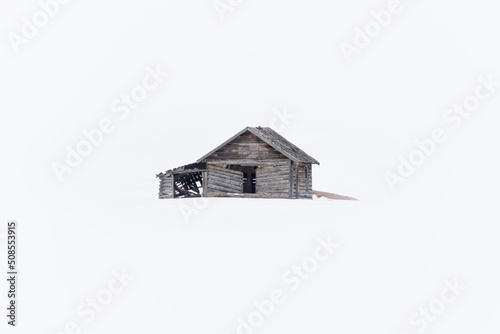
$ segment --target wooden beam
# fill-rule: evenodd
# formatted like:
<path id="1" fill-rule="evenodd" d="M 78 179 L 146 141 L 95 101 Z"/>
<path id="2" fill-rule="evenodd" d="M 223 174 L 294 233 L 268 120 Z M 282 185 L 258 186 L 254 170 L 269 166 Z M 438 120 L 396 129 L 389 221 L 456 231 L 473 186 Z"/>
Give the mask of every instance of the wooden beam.
<path id="1" fill-rule="evenodd" d="M 294 198 L 298 199 L 299 197 L 299 168 L 300 164 L 296 164 L 296 197 Z"/>

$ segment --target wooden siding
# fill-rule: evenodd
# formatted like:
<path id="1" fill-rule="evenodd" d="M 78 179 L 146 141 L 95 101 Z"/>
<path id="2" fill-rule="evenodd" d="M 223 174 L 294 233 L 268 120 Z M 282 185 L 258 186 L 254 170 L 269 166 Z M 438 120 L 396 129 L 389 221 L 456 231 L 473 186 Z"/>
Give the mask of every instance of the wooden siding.
<path id="1" fill-rule="evenodd" d="M 207 159 L 208 161 L 237 159 L 240 160 L 258 160 L 265 161 L 271 159 L 288 159 L 288 158 L 250 132 L 245 132 L 211 155 Z"/>
<path id="2" fill-rule="evenodd" d="M 260 161 L 245 160 L 249 165 L 256 166 L 256 182 L 255 193 L 243 193 L 243 173 L 225 168 L 225 164 L 217 163 L 207 163 L 207 169 L 202 171 L 203 179 L 203 196 L 216 197 L 274 198 L 311 199 L 313 195 L 312 186 L 312 164 L 297 164 L 287 159 L 276 159 L 264 162 Z M 171 173 L 160 176 L 159 198 L 173 198 L 173 177 Z M 238 164 L 242 160 L 233 159 L 226 161 L 232 164 Z"/>
<path id="3" fill-rule="evenodd" d="M 311 172 L 310 174 L 311 169 L 311 165 L 309 164 L 300 164 L 299 167 L 299 198 L 312 199 L 313 194 L 312 191 L 312 187 Z"/>
<path id="4" fill-rule="evenodd" d="M 300 164 L 292 163 L 291 170 L 291 182 L 292 189 L 291 194 L 291 198 L 308 199 L 312 199 L 313 194 L 312 189 L 312 164 Z"/>
<path id="5" fill-rule="evenodd" d="M 173 178 L 172 174 L 168 174 L 161 177 L 160 182 L 159 197 L 160 199 L 167 198 L 173 198 Z"/>
<path id="6" fill-rule="evenodd" d="M 290 160 L 286 160 L 275 164 L 268 164 L 258 165 L 256 172 L 256 194 L 271 194 L 279 198 L 289 198 L 290 184 Z"/>
<path id="7" fill-rule="evenodd" d="M 243 173 L 239 171 L 235 171 L 212 164 L 207 164 L 207 193 L 213 192 L 234 193 L 243 193 Z"/>

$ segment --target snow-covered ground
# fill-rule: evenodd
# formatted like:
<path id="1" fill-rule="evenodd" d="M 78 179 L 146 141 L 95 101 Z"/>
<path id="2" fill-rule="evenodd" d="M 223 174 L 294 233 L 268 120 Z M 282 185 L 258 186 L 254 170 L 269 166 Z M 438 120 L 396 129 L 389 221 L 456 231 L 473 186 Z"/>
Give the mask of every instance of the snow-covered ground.
<path id="1" fill-rule="evenodd" d="M 181 333 L 237 333 L 241 318 L 259 325 L 255 333 L 337 333 L 417 333 L 428 324 L 428 331 L 440 333 L 487 333 L 497 325 L 496 320 L 499 273 L 496 266 L 499 248 L 496 234 L 488 233 L 497 222 L 487 217 L 478 217 L 477 207 L 455 211 L 456 207 L 428 201 L 416 203 L 394 200 L 357 201 L 217 199 L 199 200 L 175 200 L 111 201 L 107 203 L 75 203 L 59 206 L 55 203 L 42 209 L 38 204 L 18 215 L 20 240 L 20 273 L 19 320 L 24 333 L 57 333 L 74 323 L 86 333 L 176 332 Z M 265 303 L 273 294 L 281 296 L 260 320 L 254 303 Z M 445 293 L 448 302 L 441 311 L 439 300 L 449 284 L 458 284 L 456 298 L 453 292 Z M 105 293 L 118 271 L 126 283 L 111 283 L 119 292 Z M 419 314 L 422 308 L 434 310 L 429 321 Z M 98 301 L 93 312 L 92 297 Z"/>

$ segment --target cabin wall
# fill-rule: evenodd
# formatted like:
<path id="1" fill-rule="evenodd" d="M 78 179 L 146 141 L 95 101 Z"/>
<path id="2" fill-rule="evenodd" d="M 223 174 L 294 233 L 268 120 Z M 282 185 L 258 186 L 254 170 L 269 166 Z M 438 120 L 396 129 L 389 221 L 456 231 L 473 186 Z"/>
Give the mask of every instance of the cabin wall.
<path id="1" fill-rule="evenodd" d="M 257 166 L 256 173 L 256 194 L 272 194 L 276 198 L 289 198 L 290 194 L 290 176 L 291 160 L 284 160 L 284 161 L 271 164 L 262 164 Z"/>
<path id="2" fill-rule="evenodd" d="M 225 160 L 223 164 L 216 160 L 207 163 L 207 169 L 203 173 L 204 184 L 202 197 L 240 197 L 263 198 L 273 198 L 312 199 L 313 195 L 312 190 L 312 164 L 297 164 L 287 159 L 280 159 L 267 161 L 257 160 L 241 160 L 234 159 L 230 160 Z M 257 166 L 256 173 L 256 193 L 243 193 L 243 180 L 241 172 L 236 171 L 225 168 L 225 163 L 234 164 L 244 164 Z M 173 174 L 165 174 L 160 178 L 159 195 L 159 199 L 174 198 L 173 189 Z"/>
<path id="3" fill-rule="evenodd" d="M 213 164 L 207 163 L 207 192 L 206 196 L 210 197 L 214 193 L 243 193 L 243 173 L 239 171 L 234 171 L 223 167 L 223 165 Z"/>
<path id="4" fill-rule="evenodd" d="M 245 132 L 223 147 L 208 157 L 208 161 L 216 161 L 237 159 L 238 160 L 272 160 L 277 159 L 286 160 L 288 158 L 256 136 L 249 132 Z"/>
<path id="5" fill-rule="evenodd" d="M 226 164 L 220 164 L 220 161 L 207 162 L 207 169 L 208 178 L 207 187 L 207 197 L 241 197 L 264 198 L 290 198 L 290 171 L 291 161 L 281 159 L 268 161 L 257 160 L 253 161 L 245 160 L 225 160 L 226 163 L 237 165 L 241 163 L 256 166 L 256 182 L 255 193 L 243 193 L 243 186 L 242 188 L 243 177 L 242 173 L 225 168 Z"/>
<path id="6" fill-rule="evenodd" d="M 291 184 L 292 188 L 291 193 L 291 198 L 308 199 L 312 199 L 313 195 L 312 188 L 312 165 L 303 163 L 297 164 L 292 162 L 291 171 Z"/>
<path id="7" fill-rule="evenodd" d="M 173 178 L 172 174 L 168 174 L 170 175 L 165 175 L 160 178 L 159 194 L 159 198 L 161 199 L 168 198 L 173 198 Z"/>

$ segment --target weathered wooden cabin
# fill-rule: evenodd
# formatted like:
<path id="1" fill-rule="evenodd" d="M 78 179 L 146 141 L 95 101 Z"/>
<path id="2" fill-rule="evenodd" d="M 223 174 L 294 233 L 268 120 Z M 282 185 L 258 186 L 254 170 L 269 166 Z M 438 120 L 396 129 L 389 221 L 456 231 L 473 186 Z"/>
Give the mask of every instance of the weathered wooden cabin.
<path id="1" fill-rule="evenodd" d="M 157 175 L 160 181 L 159 198 L 210 197 L 236 197 L 271 198 L 312 199 L 312 165 L 320 163 L 270 128 L 266 127 L 247 127 L 193 163 L 163 172 Z"/>

